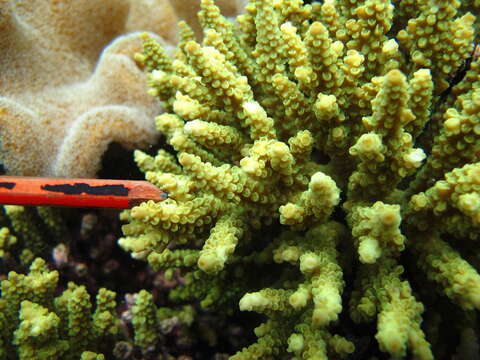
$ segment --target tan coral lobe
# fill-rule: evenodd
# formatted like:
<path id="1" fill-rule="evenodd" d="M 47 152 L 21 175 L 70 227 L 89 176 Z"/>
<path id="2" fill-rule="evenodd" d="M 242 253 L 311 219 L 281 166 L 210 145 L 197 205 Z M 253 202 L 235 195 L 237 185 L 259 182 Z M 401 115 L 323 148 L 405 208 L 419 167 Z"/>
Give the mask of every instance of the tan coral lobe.
<path id="1" fill-rule="evenodd" d="M 1 0 L 2 15 L 0 22 L 0 43 L 2 50 L 0 57 L 0 160 L 10 174 L 84 177 L 95 176 L 100 166 L 101 157 L 111 142 L 118 142 L 128 148 L 145 147 L 156 140 L 155 127 L 152 118 L 162 110 L 159 101 L 146 95 L 145 76 L 133 60 L 133 55 L 142 49 L 141 34 L 133 30 L 152 30 L 163 36 L 150 35 L 166 45 L 165 40 L 174 42 L 176 38 L 176 16 L 168 0 L 149 1 L 109 0 L 98 2 L 83 0 L 65 0 L 61 1 L 41 0 L 29 1 Z"/>

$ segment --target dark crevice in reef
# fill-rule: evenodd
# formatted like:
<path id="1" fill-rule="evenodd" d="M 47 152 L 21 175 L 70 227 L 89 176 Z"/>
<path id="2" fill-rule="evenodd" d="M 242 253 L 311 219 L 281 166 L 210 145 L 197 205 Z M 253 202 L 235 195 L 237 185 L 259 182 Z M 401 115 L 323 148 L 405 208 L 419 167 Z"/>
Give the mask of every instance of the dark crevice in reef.
<path id="1" fill-rule="evenodd" d="M 112 142 L 108 147 L 102 158 L 102 162 L 101 169 L 98 174 L 98 178 L 121 179 L 142 180 L 144 176 L 133 161 L 133 150 L 126 149 L 116 142 Z"/>
<path id="2" fill-rule="evenodd" d="M 145 174 L 140 171 L 134 160 L 134 155 L 133 157 L 134 150 L 127 149 L 116 142 L 112 142 L 105 153 L 103 154 L 101 168 L 97 176 L 98 178 L 107 179 L 117 179 L 140 180 L 145 180 Z M 162 149 L 172 154 L 176 154 L 172 146 L 166 143 L 163 137 L 154 145 L 150 145 L 148 148 L 140 150 L 151 156 L 156 156 L 159 150 Z"/>
<path id="3" fill-rule="evenodd" d="M 140 180 L 144 180 L 144 175 L 138 168 L 134 161 L 133 152 L 135 150 L 130 150 L 123 147 L 118 143 L 114 142 L 109 145 L 107 150 L 103 155 L 101 169 L 98 174 L 97 178 L 108 179 L 119 179 Z M 152 155 L 156 153 L 152 146 L 144 151 Z"/>

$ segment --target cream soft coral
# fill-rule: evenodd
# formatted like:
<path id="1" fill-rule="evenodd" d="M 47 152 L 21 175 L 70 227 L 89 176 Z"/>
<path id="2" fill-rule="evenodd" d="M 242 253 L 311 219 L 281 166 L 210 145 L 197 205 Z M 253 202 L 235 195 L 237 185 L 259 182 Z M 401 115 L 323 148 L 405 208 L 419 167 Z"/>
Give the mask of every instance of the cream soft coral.
<path id="1" fill-rule="evenodd" d="M 128 148 L 141 148 L 153 143 L 157 137 L 152 117 L 162 111 L 159 102 L 146 94 L 145 77 L 133 61 L 133 54 L 141 50 L 141 40 L 138 31 L 150 31 L 152 36 L 163 43 L 175 43 L 178 37 L 176 24 L 181 17 L 191 21 L 198 8 L 197 0 L 174 1 L 170 0 L 0 0 L 0 161 L 11 175 L 91 177 L 99 170 L 102 155 L 110 143 L 115 141 Z M 237 3 L 224 0 L 221 5 L 232 15 L 239 10 Z"/>
<path id="2" fill-rule="evenodd" d="M 82 0 L 0 0 L 0 159 L 10 174 L 84 177 L 94 176 L 99 168 L 101 157 L 110 142 L 115 141 L 127 147 L 144 147 L 154 142 L 156 137 L 152 117 L 161 111 L 160 103 L 146 95 L 145 76 L 138 68 L 132 59 L 134 53 L 141 50 L 141 38 L 132 30 L 149 30 L 157 33 L 169 42 L 175 42 L 177 17 L 168 0 L 104 0 L 100 1 Z"/>

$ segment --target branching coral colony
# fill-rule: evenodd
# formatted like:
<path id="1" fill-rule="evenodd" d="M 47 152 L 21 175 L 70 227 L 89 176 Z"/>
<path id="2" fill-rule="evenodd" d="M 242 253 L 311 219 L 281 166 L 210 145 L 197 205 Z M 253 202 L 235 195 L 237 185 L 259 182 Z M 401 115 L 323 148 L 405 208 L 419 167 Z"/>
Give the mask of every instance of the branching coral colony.
<path id="1" fill-rule="evenodd" d="M 183 269 L 188 284 L 171 292 L 172 299 L 200 298 L 204 307 L 225 309 L 239 301 L 240 310 L 262 313 L 267 320 L 254 330 L 258 341 L 234 355 L 231 359 L 318 359 L 342 357 L 360 349 L 354 323 L 368 323 L 360 329 L 373 331 L 380 350 L 394 357 L 429 359 L 455 349 L 460 331 L 475 332 L 475 309 L 480 309 L 480 277 L 475 268 L 478 263 L 478 230 L 480 226 L 480 66 L 476 58 L 469 64 L 474 42 L 476 2 L 444 1 L 326 0 L 322 4 L 304 5 L 302 0 L 250 0 L 244 13 L 233 24 L 221 15 L 213 0 L 201 0 L 200 20 L 205 32 L 202 44 L 195 42 L 190 28 L 181 23 L 181 42 L 173 61 L 153 39 L 145 37 L 144 53 L 136 58 L 150 71 L 150 93 L 162 100 L 170 112 L 156 117 L 157 127 L 176 151 L 176 157 L 161 149 L 155 158 L 137 150 L 135 157 L 147 179 L 169 193 L 169 199 L 161 203 L 147 202 L 124 213 L 125 224 L 121 246 L 137 258 L 146 258 L 154 269 Z M 444 344 L 446 309 L 451 309 L 458 321 L 447 329 L 453 345 Z M 475 336 L 461 346 L 475 348 Z"/>

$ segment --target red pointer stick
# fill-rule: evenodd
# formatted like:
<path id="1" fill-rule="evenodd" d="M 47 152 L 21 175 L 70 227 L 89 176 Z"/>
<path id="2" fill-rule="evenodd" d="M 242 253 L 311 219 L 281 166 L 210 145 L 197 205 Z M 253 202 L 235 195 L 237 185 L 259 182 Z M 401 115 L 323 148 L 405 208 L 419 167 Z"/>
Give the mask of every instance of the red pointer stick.
<path id="1" fill-rule="evenodd" d="M 167 194 L 155 186 L 145 181 L 115 180 L 96 179 L 48 178 L 32 177 L 0 176 L 0 204 L 27 205 L 48 205 L 80 207 L 130 208 L 148 200 L 161 201 L 167 199 Z"/>

